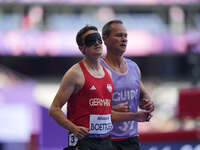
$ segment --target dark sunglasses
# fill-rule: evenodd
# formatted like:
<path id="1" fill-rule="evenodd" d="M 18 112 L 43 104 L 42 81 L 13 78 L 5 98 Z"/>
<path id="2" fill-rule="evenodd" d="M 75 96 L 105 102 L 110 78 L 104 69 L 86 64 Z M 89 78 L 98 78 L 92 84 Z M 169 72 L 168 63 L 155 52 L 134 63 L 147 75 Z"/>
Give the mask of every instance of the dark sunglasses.
<path id="1" fill-rule="evenodd" d="M 85 44 L 88 48 L 89 47 L 96 43 L 97 40 L 99 43 L 100 44 L 102 44 L 102 40 L 100 35 L 97 31 L 97 33 L 88 34 L 85 38 Z"/>

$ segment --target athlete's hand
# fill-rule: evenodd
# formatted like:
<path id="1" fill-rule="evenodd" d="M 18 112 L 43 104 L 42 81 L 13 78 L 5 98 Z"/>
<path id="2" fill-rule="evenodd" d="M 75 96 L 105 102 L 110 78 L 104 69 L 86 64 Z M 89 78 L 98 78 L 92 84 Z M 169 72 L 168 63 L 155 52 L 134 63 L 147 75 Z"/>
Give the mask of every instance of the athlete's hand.
<path id="1" fill-rule="evenodd" d="M 145 122 L 150 120 L 152 116 L 150 112 L 148 111 L 142 111 L 144 110 L 137 112 L 135 114 L 135 119 L 133 119 L 139 122 Z"/>
<path id="2" fill-rule="evenodd" d="M 113 106 L 112 107 L 113 110 L 121 112 L 128 112 L 129 111 L 128 102 L 126 102 Z"/>
<path id="3" fill-rule="evenodd" d="M 72 132 L 73 132 L 74 136 L 75 136 L 79 139 L 81 139 L 88 135 L 89 135 L 89 129 L 81 126 L 76 126 Z"/>
<path id="4" fill-rule="evenodd" d="M 154 110 L 154 106 L 153 102 L 148 99 L 144 98 L 141 100 L 140 108 L 141 108 L 150 112 L 153 112 Z"/>

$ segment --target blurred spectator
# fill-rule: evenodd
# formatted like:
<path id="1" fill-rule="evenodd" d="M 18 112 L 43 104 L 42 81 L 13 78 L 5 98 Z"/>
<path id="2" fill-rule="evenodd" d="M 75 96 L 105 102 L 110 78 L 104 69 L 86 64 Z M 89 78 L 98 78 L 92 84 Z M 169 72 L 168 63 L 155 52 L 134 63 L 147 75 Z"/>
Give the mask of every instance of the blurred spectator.
<path id="1" fill-rule="evenodd" d="M 23 29 L 27 29 L 40 28 L 41 23 L 43 19 L 43 11 L 42 7 L 38 6 L 34 6 L 30 8 L 30 10 L 27 15 L 23 18 L 22 23 L 22 27 Z"/>
<path id="2" fill-rule="evenodd" d="M 199 69 L 200 64 L 199 60 L 199 56 L 198 54 L 194 52 L 195 47 L 196 49 L 197 44 L 195 43 L 188 43 L 186 51 L 187 53 L 187 60 L 190 66 L 191 78 L 192 82 L 191 80 L 193 86 L 197 86 L 199 77 L 200 77 L 200 67 Z"/>

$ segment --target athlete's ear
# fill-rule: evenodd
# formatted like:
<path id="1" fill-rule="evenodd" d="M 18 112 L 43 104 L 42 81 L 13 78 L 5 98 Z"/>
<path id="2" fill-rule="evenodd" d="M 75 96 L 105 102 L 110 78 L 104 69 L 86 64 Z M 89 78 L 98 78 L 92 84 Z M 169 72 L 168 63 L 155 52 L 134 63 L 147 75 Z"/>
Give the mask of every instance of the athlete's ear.
<path id="1" fill-rule="evenodd" d="M 84 45 L 80 46 L 78 46 L 80 51 L 85 55 L 85 52 L 86 46 Z"/>
<path id="2" fill-rule="evenodd" d="M 102 34 L 102 38 L 105 44 L 107 43 L 108 37 L 109 36 L 103 35 Z"/>

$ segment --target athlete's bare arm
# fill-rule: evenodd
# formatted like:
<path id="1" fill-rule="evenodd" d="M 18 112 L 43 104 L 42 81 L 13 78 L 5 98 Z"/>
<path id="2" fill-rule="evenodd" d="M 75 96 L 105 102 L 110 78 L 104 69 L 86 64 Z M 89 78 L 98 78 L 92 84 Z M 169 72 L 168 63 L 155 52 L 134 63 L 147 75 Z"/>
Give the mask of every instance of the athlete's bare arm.
<path id="1" fill-rule="evenodd" d="M 140 81 L 140 94 L 139 107 L 142 109 L 147 110 L 151 112 L 155 111 L 154 110 L 154 106 L 153 102 L 152 102 L 150 97 L 148 93 L 146 91 L 143 85 L 142 81 Z"/>
<path id="2" fill-rule="evenodd" d="M 49 113 L 52 118 L 56 120 L 56 122 L 62 126 L 63 128 L 67 129 L 72 132 L 76 136 L 79 138 L 81 138 L 87 135 L 88 135 L 88 131 L 90 130 L 84 127 L 77 126 L 69 120 L 66 117 L 64 113 L 61 109 L 65 103 L 67 103 L 69 98 L 72 94 L 76 93 L 83 87 L 85 80 L 82 72 L 80 68 L 79 64 L 76 64 L 70 68 L 65 74 L 61 82 L 60 86 L 54 99 L 53 102 L 50 107 Z"/>
<path id="3" fill-rule="evenodd" d="M 114 122 L 118 122 L 125 121 L 134 120 L 140 122 L 145 122 L 150 120 L 152 116 L 151 115 L 149 111 L 142 111 L 144 110 L 137 112 L 120 112 L 112 110 L 112 121 Z"/>
<path id="4" fill-rule="evenodd" d="M 141 72 L 139 66 L 138 69 L 140 76 L 140 93 L 139 106 L 140 108 L 148 111 L 153 112 L 154 110 L 154 105 L 152 101 L 151 100 L 150 96 L 145 89 L 142 81 L 142 77 Z"/>
<path id="5" fill-rule="evenodd" d="M 122 112 L 129 112 L 130 111 L 128 106 L 128 102 L 124 102 L 117 105 L 113 106 L 112 105 L 112 110 Z"/>

